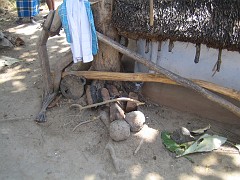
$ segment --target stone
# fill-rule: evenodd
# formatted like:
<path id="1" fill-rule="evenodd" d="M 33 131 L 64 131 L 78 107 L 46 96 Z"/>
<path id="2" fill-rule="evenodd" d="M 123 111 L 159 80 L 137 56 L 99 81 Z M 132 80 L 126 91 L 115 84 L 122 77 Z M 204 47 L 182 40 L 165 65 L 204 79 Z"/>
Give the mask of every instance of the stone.
<path id="1" fill-rule="evenodd" d="M 0 31 L 0 49 L 5 48 L 9 48 L 13 47 L 13 45 L 4 34 Z"/>
<path id="2" fill-rule="evenodd" d="M 111 138 L 115 141 L 122 141 L 127 139 L 130 135 L 130 125 L 124 120 L 116 120 L 112 122 L 111 123 L 109 129 L 109 133 Z"/>
<path id="3" fill-rule="evenodd" d="M 145 122 L 145 115 L 140 111 L 131 111 L 133 112 L 126 113 L 125 118 L 126 122 L 130 125 L 130 128 L 132 132 L 137 132 L 141 130 Z"/>

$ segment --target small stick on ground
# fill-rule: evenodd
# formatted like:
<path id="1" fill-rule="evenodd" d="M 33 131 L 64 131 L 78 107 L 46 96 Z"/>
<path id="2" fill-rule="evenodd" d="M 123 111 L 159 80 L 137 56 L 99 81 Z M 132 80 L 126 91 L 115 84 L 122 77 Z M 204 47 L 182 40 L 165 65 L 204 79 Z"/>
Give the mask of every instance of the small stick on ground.
<path id="1" fill-rule="evenodd" d="M 109 114 L 106 113 L 108 112 L 102 111 L 100 114 L 100 119 L 102 122 L 106 127 L 109 132 L 110 123 Z"/>
<path id="2" fill-rule="evenodd" d="M 70 108 L 75 107 L 79 108 L 80 110 L 81 112 L 81 110 L 90 108 L 95 107 L 109 103 L 113 102 L 122 101 L 130 101 L 136 103 L 138 105 L 143 105 L 144 103 L 134 99 L 122 97 L 120 98 L 118 98 L 104 101 L 104 102 L 97 103 L 85 106 L 84 107 L 79 104 L 72 104 L 70 107 Z"/>
<path id="3" fill-rule="evenodd" d="M 5 122 L 14 121 L 18 121 L 22 120 L 20 121 L 24 120 L 28 120 L 33 118 L 31 117 L 16 117 L 14 118 L 1 119 L 0 122 L 0 123 Z"/>
<path id="4" fill-rule="evenodd" d="M 109 150 L 111 158 L 112 158 L 113 162 L 113 164 L 117 172 L 120 172 L 120 168 L 119 161 L 116 156 L 115 151 L 111 144 L 109 143 L 108 143 L 105 148 L 108 150 Z"/>
<path id="5" fill-rule="evenodd" d="M 91 120 L 85 121 L 80 123 L 73 128 L 72 132 L 74 132 L 76 129 L 77 128 L 82 125 L 88 123 L 92 122 L 100 118 L 100 116 L 96 116 L 98 117 L 95 117 Z"/>
<path id="6" fill-rule="evenodd" d="M 144 141 L 144 139 L 142 138 L 138 146 L 134 152 L 134 154 L 135 156 L 140 149 Z"/>

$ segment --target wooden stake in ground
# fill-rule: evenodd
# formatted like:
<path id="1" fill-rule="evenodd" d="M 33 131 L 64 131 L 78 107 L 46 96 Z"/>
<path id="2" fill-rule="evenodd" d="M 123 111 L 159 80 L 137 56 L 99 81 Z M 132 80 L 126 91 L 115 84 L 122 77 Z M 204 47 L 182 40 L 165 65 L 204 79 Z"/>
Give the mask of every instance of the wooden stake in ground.
<path id="1" fill-rule="evenodd" d="M 49 37 L 49 35 L 47 31 L 43 29 L 39 38 L 38 43 L 38 54 L 41 67 L 43 76 L 43 82 L 44 86 L 43 98 L 42 107 L 38 115 L 36 116 L 35 121 L 40 122 L 45 122 L 46 120 L 46 110 L 49 105 L 53 100 L 56 97 L 57 93 L 54 93 L 53 86 L 53 80 L 50 71 L 49 59 L 48 56 L 46 44 Z"/>
<path id="2" fill-rule="evenodd" d="M 98 39 L 101 41 L 111 46 L 123 54 L 127 56 L 144 65 L 157 73 L 163 74 L 174 81 L 183 86 L 191 89 L 195 91 L 210 100 L 229 110 L 237 116 L 240 117 L 240 108 L 236 106 L 230 102 L 219 96 L 205 89 L 193 82 L 176 74 L 157 65 L 146 59 L 135 52 L 128 49 L 120 44 L 116 42 L 104 35 L 98 32 L 97 31 Z"/>
<path id="3" fill-rule="evenodd" d="M 56 21 L 60 19 L 59 18 L 55 18 L 56 20 L 52 22 L 54 12 L 50 12 L 49 16 L 48 16 L 46 21 L 44 23 L 42 31 L 38 40 L 37 47 L 39 59 L 42 71 L 43 79 L 43 88 L 44 86 L 43 98 L 42 107 L 38 115 L 36 116 L 35 121 L 38 122 L 45 122 L 46 120 L 46 110 L 49 105 L 54 99 L 57 96 L 61 79 L 61 74 L 63 69 L 72 62 L 71 54 L 70 50 L 66 55 L 66 56 L 62 58 L 56 63 L 55 68 L 54 78 L 53 79 L 50 71 L 50 67 L 48 54 L 46 45 L 50 34 L 48 31 L 50 24 L 56 24 Z M 52 32 L 51 36 L 53 36 L 59 33 L 57 32 Z M 56 28 L 60 30 L 60 28 L 58 24 L 58 28 Z"/>

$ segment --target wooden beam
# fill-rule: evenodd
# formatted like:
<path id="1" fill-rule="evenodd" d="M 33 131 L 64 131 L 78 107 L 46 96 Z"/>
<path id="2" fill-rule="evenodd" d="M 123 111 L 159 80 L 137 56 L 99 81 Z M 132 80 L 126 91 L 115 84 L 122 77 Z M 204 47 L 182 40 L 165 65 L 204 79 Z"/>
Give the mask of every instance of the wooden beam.
<path id="1" fill-rule="evenodd" d="M 170 79 L 163 75 L 159 74 L 139 73 L 126 73 L 112 72 L 92 71 L 71 71 L 69 72 L 63 72 L 62 77 L 69 75 L 83 76 L 87 79 L 96 80 L 100 80 L 119 81 L 140 82 L 156 82 L 174 85 L 179 85 L 178 83 Z M 240 92 L 233 89 L 228 88 L 220 86 L 216 84 L 200 80 L 190 79 L 194 82 L 202 87 L 203 87 L 217 93 L 227 96 L 236 100 L 240 101 Z"/>
<path id="2" fill-rule="evenodd" d="M 204 97 L 218 104 L 233 113 L 240 118 L 240 108 L 223 98 L 206 89 L 205 89 L 192 81 L 178 75 L 162 67 L 157 65 L 150 61 L 133 51 L 123 46 L 117 42 L 106 36 L 98 32 L 97 33 L 98 39 L 114 48 L 123 54 L 127 56 L 144 65 L 150 69 L 156 72 L 156 73 L 163 74 L 170 79 L 185 87 L 189 88 L 195 91 L 200 94 Z"/>

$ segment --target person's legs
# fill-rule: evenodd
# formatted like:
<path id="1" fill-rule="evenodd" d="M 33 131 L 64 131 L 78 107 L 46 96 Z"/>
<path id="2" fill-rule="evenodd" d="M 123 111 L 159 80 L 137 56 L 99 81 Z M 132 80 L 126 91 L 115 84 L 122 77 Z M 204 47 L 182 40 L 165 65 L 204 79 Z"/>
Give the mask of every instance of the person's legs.
<path id="1" fill-rule="evenodd" d="M 20 17 L 16 20 L 16 23 L 20 25 L 21 24 L 23 24 L 23 19 L 24 18 Z"/>
<path id="2" fill-rule="evenodd" d="M 23 22 L 23 14 L 24 16 L 23 10 L 24 4 L 22 3 L 18 0 L 16 0 L 16 3 L 18 15 L 18 19 L 16 21 L 17 24 L 22 24 Z"/>
<path id="3" fill-rule="evenodd" d="M 30 23 L 33 24 L 37 24 L 35 20 L 34 19 L 35 16 L 39 14 L 39 8 L 40 4 L 38 3 L 41 1 L 37 0 L 29 0 L 29 16 L 28 16 L 30 19 Z"/>

